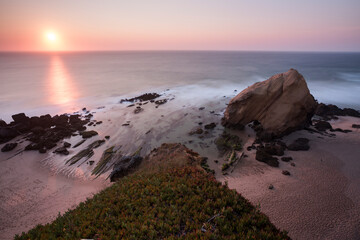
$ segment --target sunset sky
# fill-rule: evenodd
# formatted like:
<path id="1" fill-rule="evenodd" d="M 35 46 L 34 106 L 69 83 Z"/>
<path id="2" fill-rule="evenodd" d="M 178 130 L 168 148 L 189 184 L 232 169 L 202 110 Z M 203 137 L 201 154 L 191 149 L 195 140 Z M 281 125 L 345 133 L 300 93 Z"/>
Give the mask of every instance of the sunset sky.
<path id="1" fill-rule="evenodd" d="M 0 51 L 33 51 L 62 50 L 70 51 L 99 50 L 250 50 L 291 51 L 360 51 L 360 0 L 294 0 L 290 1 L 280 0 L 138 0 L 121 1 L 117 0 L 63 0 L 59 1 L 39 0 L 26 1 L 20 0 L 0 0 Z"/>

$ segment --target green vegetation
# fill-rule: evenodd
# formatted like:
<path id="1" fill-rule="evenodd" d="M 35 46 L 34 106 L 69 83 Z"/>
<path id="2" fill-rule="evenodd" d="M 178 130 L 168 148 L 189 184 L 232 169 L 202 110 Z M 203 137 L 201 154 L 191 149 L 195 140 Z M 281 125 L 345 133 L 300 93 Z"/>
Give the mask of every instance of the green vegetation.
<path id="1" fill-rule="evenodd" d="M 93 169 L 92 174 L 93 175 L 99 175 L 105 172 L 109 168 L 105 168 L 108 163 L 112 158 L 116 151 L 113 150 L 115 146 L 113 146 L 105 150 L 95 168 Z"/>
<path id="2" fill-rule="evenodd" d="M 211 170 L 210 167 L 207 162 L 208 158 L 204 157 L 201 159 L 200 166 L 208 173 L 215 174 L 215 172 L 212 168 Z"/>
<path id="3" fill-rule="evenodd" d="M 229 151 L 234 151 L 232 150 L 238 151 L 242 150 L 242 143 L 240 139 L 237 135 L 233 135 L 225 131 L 220 135 L 220 137 L 215 140 L 215 143 L 220 152 L 225 153 Z"/>
<path id="4" fill-rule="evenodd" d="M 288 239 L 286 232 L 281 232 L 270 222 L 268 218 L 237 193 L 226 186 L 216 181 L 212 175 L 208 174 L 196 167 L 185 167 L 149 174 L 135 174 L 125 177 L 110 187 L 104 190 L 76 208 L 57 218 L 53 223 L 45 225 L 39 225 L 27 233 L 15 237 L 15 239 L 74 239 L 87 238 L 110 239 L 238 239 Z"/>
<path id="5" fill-rule="evenodd" d="M 225 171 L 230 167 L 230 164 L 228 163 L 225 163 L 222 165 L 222 169 L 220 170 Z"/>
<path id="6" fill-rule="evenodd" d="M 90 158 L 94 155 L 94 153 L 93 149 L 98 147 L 105 143 L 105 140 L 98 140 L 96 141 L 95 141 L 89 145 L 88 144 L 87 148 L 82 150 L 75 155 L 73 157 L 66 161 L 66 164 L 70 162 L 70 165 L 72 165 L 76 163 L 83 158 L 86 160 Z"/>

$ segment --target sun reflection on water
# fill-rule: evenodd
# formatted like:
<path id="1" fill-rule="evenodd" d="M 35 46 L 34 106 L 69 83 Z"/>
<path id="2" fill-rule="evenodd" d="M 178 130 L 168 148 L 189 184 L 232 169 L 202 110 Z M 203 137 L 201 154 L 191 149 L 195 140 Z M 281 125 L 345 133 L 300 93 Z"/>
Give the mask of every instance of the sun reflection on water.
<path id="1" fill-rule="evenodd" d="M 50 66 L 50 72 L 49 85 L 50 83 L 49 94 L 50 94 L 49 99 L 52 104 L 63 105 L 71 103 L 77 96 L 77 92 L 74 85 L 70 75 L 67 70 L 60 56 L 52 56 Z"/>

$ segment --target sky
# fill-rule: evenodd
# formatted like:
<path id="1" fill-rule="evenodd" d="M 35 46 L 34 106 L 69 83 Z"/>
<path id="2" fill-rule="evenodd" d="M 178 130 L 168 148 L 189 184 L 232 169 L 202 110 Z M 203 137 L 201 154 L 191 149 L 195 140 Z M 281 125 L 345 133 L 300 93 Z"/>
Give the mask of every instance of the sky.
<path id="1" fill-rule="evenodd" d="M 24 0 L 0 0 L 0 51 L 77 51 L 100 50 L 225 50 L 268 51 L 360 51 L 360 0 L 216 0 L 60 0 Z M 48 34 L 53 34 L 57 38 L 51 40 Z"/>

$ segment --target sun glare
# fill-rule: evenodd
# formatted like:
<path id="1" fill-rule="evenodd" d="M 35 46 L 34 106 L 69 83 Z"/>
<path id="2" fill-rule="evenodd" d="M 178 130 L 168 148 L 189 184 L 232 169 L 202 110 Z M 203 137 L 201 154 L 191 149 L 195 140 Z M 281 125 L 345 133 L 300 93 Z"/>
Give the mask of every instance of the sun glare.
<path id="1" fill-rule="evenodd" d="M 55 33 L 53 32 L 48 32 L 46 35 L 47 40 L 51 42 L 52 42 L 56 41 L 56 37 L 57 38 Z"/>

